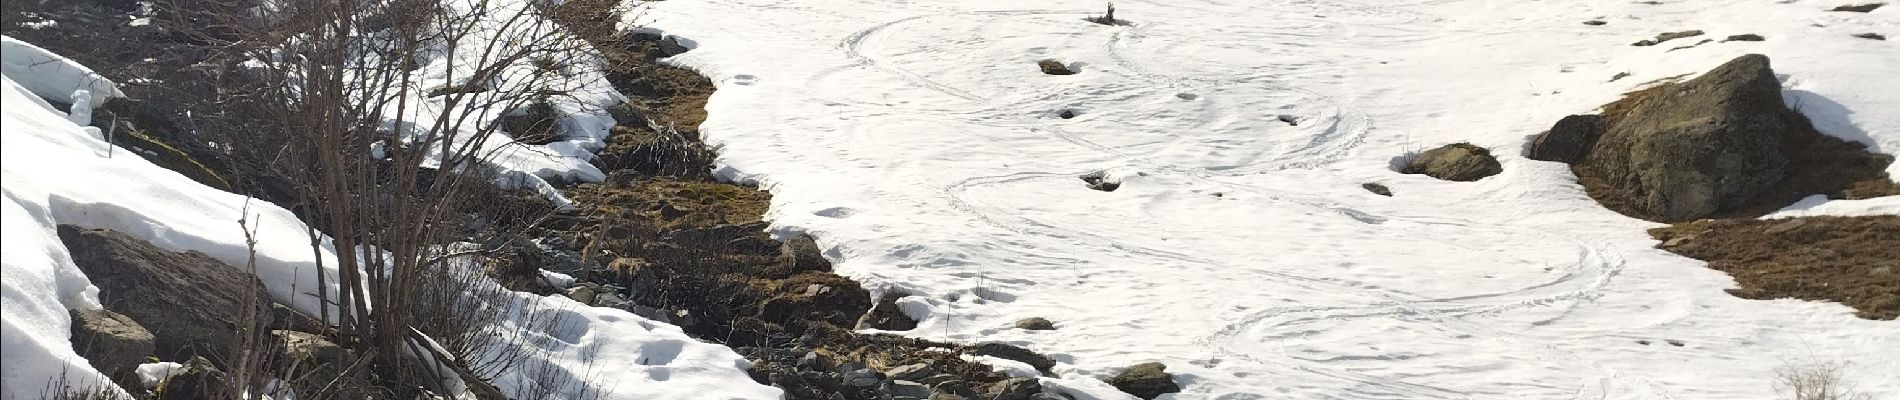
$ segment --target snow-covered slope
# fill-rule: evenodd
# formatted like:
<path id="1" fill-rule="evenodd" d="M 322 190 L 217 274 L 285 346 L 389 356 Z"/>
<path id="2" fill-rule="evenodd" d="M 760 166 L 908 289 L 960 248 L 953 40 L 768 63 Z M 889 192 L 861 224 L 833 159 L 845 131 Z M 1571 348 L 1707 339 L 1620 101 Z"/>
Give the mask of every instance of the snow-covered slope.
<path id="1" fill-rule="evenodd" d="M 1129 27 L 1082 22 L 1103 7 L 1101 1 L 863 1 L 683 0 L 653 3 L 642 22 L 699 44 L 672 61 L 704 71 L 719 85 L 702 131 L 722 153 L 722 174 L 771 187 L 777 226 L 813 233 L 845 273 L 880 290 L 915 294 L 902 302 L 923 324 L 907 335 L 962 341 L 1007 341 L 1055 355 L 1063 378 L 1046 382 L 1104 399 L 1124 396 L 1096 380 L 1137 361 L 1164 361 L 1186 389 L 1176 399 L 1668 399 L 1770 399 L 1775 367 L 1812 360 L 1850 362 L 1843 374 L 1877 399 L 1900 397 L 1900 322 L 1858 320 L 1847 307 L 1822 302 L 1742 300 L 1723 293 L 1733 280 L 1692 260 L 1653 249 L 1644 229 L 1656 226 L 1605 210 L 1583 194 L 1566 167 L 1519 157 L 1529 138 L 1565 115 L 1588 112 L 1649 81 L 1700 72 L 1746 52 L 1770 55 L 1791 99 L 1825 131 L 1890 153 L 1900 149 L 1900 46 L 1849 36 L 1866 31 L 1900 35 L 1900 6 L 1864 13 L 1826 12 L 1836 3 L 1810 0 L 1687 0 L 1658 3 L 1583 0 L 1271 0 L 1119 1 L 1117 14 Z M 1462 140 L 1500 153 L 1504 174 L 1459 184 L 1392 172 L 1393 162 L 1408 153 Z M 1629 44 L 1663 32 L 1702 29 L 1713 39 L 1754 32 L 1767 41 L 1694 44 L 1700 37 L 1640 48 Z M 1102 169 L 1125 179 L 1117 192 L 1090 191 L 1076 176 Z M 1043 76 L 1034 63 L 1047 57 L 1076 64 L 1079 75 Z M 1055 320 L 1056 331 L 1012 330 L 1011 321 L 1035 315 Z M 1390 186 L 1396 197 L 1379 197 L 1359 188 L 1368 181 Z"/>
<path id="2" fill-rule="evenodd" d="M 0 349 L 5 399 L 35 399 L 63 376 L 68 386 L 89 387 L 102 382 L 96 370 L 72 351 L 68 308 L 100 309 L 97 290 L 75 266 L 56 233 L 58 223 L 117 230 L 167 249 L 200 251 L 231 265 L 244 265 L 250 254 L 238 221 L 243 214 L 256 232 L 258 275 L 276 301 L 316 316 L 316 290 L 336 291 L 334 264 L 321 268 L 314 261 L 305 226 L 290 212 L 275 205 L 210 188 L 104 142 L 96 129 L 83 128 L 41 98 L 70 99 L 74 90 L 118 94 L 111 82 L 64 58 L 6 37 L 6 65 L 0 97 L 0 176 L 4 176 L 4 257 Z M 557 295 L 541 301 L 529 293 L 516 293 L 498 303 L 510 312 L 497 330 L 534 339 L 496 345 L 495 352 L 511 351 L 531 355 L 496 381 L 506 393 L 534 392 L 537 385 L 570 383 L 549 392 L 559 398 L 579 398 L 582 392 L 598 393 L 602 399 L 750 399 L 778 397 L 778 390 L 754 383 L 745 373 L 746 361 L 726 347 L 694 341 L 675 326 L 654 322 L 617 309 L 587 307 Z M 316 286 L 318 270 L 329 276 L 330 288 Z M 334 260 L 335 252 L 324 249 L 323 256 Z"/>

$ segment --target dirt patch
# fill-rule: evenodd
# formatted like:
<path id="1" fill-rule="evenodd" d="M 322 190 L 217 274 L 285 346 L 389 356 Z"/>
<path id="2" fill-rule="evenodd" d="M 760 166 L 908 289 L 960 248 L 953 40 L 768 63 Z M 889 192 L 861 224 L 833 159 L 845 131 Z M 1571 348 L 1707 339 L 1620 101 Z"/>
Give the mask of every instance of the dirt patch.
<path id="1" fill-rule="evenodd" d="M 1708 267 L 1729 273 L 1742 288 L 1728 291 L 1739 297 L 1754 299 L 1791 298 L 1840 302 L 1856 309 L 1861 318 L 1888 320 L 1900 317 L 1900 216 L 1868 216 L 1864 217 L 1812 217 L 1764 220 L 1745 219 L 1703 220 L 1649 230 L 1652 237 L 1664 241 L 1658 248 L 1708 262 Z"/>

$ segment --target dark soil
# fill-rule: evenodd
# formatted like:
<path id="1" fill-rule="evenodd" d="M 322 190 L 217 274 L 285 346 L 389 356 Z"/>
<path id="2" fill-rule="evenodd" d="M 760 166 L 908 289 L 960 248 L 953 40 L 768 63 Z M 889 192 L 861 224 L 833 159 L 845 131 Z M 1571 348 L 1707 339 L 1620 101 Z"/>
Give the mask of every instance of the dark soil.
<path id="1" fill-rule="evenodd" d="M 1746 219 L 1702 220 L 1649 230 L 1652 236 L 1664 242 L 1658 248 L 1708 262 L 1708 267 L 1729 273 L 1742 288 L 1729 291 L 1739 297 L 1754 299 L 1791 298 L 1840 302 L 1856 309 L 1861 318 L 1891 320 L 1900 317 L 1900 216 L 1868 216 L 1864 217 L 1812 217 L 1764 220 Z"/>

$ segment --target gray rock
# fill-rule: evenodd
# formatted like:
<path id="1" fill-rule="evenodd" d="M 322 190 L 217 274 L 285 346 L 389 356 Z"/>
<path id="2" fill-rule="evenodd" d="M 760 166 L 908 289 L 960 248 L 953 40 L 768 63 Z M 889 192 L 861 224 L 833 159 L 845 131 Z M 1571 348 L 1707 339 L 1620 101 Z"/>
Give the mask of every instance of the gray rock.
<path id="1" fill-rule="evenodd" d="M 211 359 L 228 360 L 236 359 L 235 349 L 244 330 L 270 326 L 272 303 L 255 277 L 199 252 L 171 252 L 117 231 L 87 229 L 61 224 L 58 233 L 76 265 L 100 290 L 100 299 L 107 309 L 126 316 L 151 333 L 155 339 L 154 354 L 164 359 L 178 359 L 198 354 Z M 246 304 L 251 304 L 256 320 L 246 321 Z"/>
<path id="2" fill-rule="evenodd" d="M 1015 327 L 1019 329 L 1030 330 L 1052 330 L 1056 329 L 1052 322 L 1044 318 L 1038 317 L 1032 317 L 1019 320 L 1014 323 Z"/>
<path id="3" fill-rule="evenodd" d="M 155 336 L 129 317 L 106 310 L 70 310 L 72 335 L 71 340 L 75 351 L 98 370 L 124 387 L 139 387 L 135 372 L 137 366 L 145 362 L 147 358 L 155 353 Z"/>
<path id="4" fill-rule="evenodd" d="M 1455 143 L 1430 150 L 1418 155 L 1408 162 L 1400 172 L 1407 174 L 1423 174 L 1439 179 L 1451 181 L 1474 181 L 1503 172 L 1502 167 L 1488 149 L 1467 143 Z"/>
<path id="5" fill-rule="evenodd" d="M 1763 36 L 1756 34 L 1740 34 L 1736 35 L 1732 35 L 1723 40 L 1723 42 L 1740 41 L 1750 41 L 1754 42 L 1765 41 Z"/>
<path id="6" fill-rule="evenodd" d="M 934 391 L 933 400 L 942 399 L 977 399 L 982 397 L 975 389 L 970 386 L 968 382 L 956 379 L 950 379 L 931 385 Z"/>
<path id="7" fill-rule="evenodd" d="M 1004 380 L 990 385 L 984 397 L 997 400 L 1028 400 L 1033 396 L 1042 392 L 1042 387 L 1036 378 L 1017 377 Z"/>
<path id="8" fill-rule="evenodd" d="M 1016 346 L 1003 343 L 992 342 L 970 346 L 968 350 L 972 355 L 987 356 L 1022 362 L 1030 365 L 1040 372 L 1046 375 L 1051 373 L 1051 368 L 1056 364 L 1054 360 L 1035 352 Z"/>
<path id="9" fill-rule="evenodd" d="M 789 266 L 792 271 L 808 271 L 827 272 L 832 270 L 832 265 L 823 255 L 819 247 L 809 235 L 799 234 L 783 243 L 781 247 L 780 262 L 785 265 Z"/>
<path id="10" fill-rule="evenodd" d="M 533 239 L 533 241 L 539 251 L 535 256 L 543 269 L 564 274 L 574 275 L 583 269 L 579 253 L 572 250 L 566 240 L 553 236 Z"/>
<path id="11" fill-rule="evenodd" d="M 868 328 L 891 331 L 908 331 L 916 328 L 917 321 L 904 314 L 896 302 L 904 296 L 902 293 L 885 293 L 876 304 L 867 312 L 861 318 L 858 324 L 859 329 Z"/>
<path id="12" fill-rule="evenodd" d="M 676 36 L 665 36 L 660 43 L 660 49 L 662 53 L 669 57 L 679 55 L 691 50 L 688 46 L 682 43 L 682 39 Z"/>
<path id="13" fill-rule="evenodd" d="M 1738 206 L 1773 187 L 1786 175 L 1789 162 L 1781 147 L 1783 133 L 1808 128 L 1806 118 L 1784 106 L 1779 84 L 1765 56 L 1752 54 L 1739 57 L 1693 80 L 1652 89 L 1657 92 L 1624 101 L 1635 101 L 1621 116 L 1609 117 L 1615 124 L 1604 128 L 1602 135 L 1577 165 L 1580 172 L 1601 180 L 1618 200 L 1605 203 L 1623 203 L 1630 209 L 1618 211 L 1654 221 L 1673 222 L 1697 219 Z"/>
<path id="14" fill-rule="evenodd" d="M 1038 62 L 1038 65 L 1042 72 L 1049 75 L 1072 75 L 1076 73 L 1070 67 L 1059 61 L 1051 59 L 1046 59 Z"/>
<path id="15" fill-rule="evenodd" d="M 865 387 L 876 386 L 885 380 L 883 374 L 873 370 L 867 369 L 855 369 L 843 374 L 843 379 L 847 385 L 858 387 Z"/>
<path id="16" fill-rule="evenodd" d="M 1085 182 L 1088 188 L 1095 190 L 1106 192 L 1112 192 L 1120 188 L 1121 182 L 1108 179 L 1105 172 L 1101 171 L 1097 171 L 1078 177 Z"/>
<path id="17" fill-rule="evenodd" d="M 930 398 L 933 393 L 932 389 L 922 384 L 915 382 L 903 380 L 892 380 L 886 382 L 880 387 L 880 391 L 894 400 L 926 400 Z"/>
<path id="18" fill-rule="evenodd" d="M 1573 163 L 1579 160 L 1590 151 L 1602 133 L 1602 117 L 1595 115 L 1571 115 L 1561 119 L 1548 131 L 1535 138 L 1526 157 L 1534 160 Z"/>
<path id="19" fill-rule="evenodd" d="M 1362 183 L 1362 188 L 1372 193 L 1383 196 L 1390 197 L 1392 196 L 1390 189 L 1384 185 L 1376 183 Z"/>
<path id="20" fill-rule="evenodd" d="M 583 285 L 569 288 L 565 292 L 566 297 L 585 305 L 593 305 L 597 299 L 598 295 L 592 287 Z"/>
<path id="21" fill-rule="evenodd" d="M 1877 40 L 1886 40 L 1886 36 L 1878 33 L 1873 33 L 1865 33 L 1855 34 L 1851 36 L 1864 39 Z"/>
<path id="22" fill-rule="evenodd" d="M 631 304 L 619 295 L 612 291 L 608 291 L 603 293 L 598 294 L 594 302 L 594 306 L 617 308 Z"/>
<path id="23" fill-rule="evenodd" d="M 1176 393 L 1180 391 L 1180 387 L 1174 382 L 1171 374 L 1165 372 L 1165 365 L 1153 362 L 1134 365 L 1124 370 L 1108 380 L 1109 384 L 1124 392 L 1146 400 L 1150 400 L 1166 393 Z"/>
<path id="24" fill-rule="evenodd" d="M 923 363 L 916 363 L 895 367 L 885 373 L 892 379 L 917 382 L 921 382 L 927 378 L 936 375 L 936 371 L 929 364 Z"/>
<path id="25" fill-rule="evenodd" d="M 1654 39 L 1647 39 L 1631 44 L 1634 46 L 1651 46 L 1672 40 L 1703 35 L 1705 32 L 1698 30 L 1686 30 L 1688 31 L 1668 32 L 1660 34 Z"/>

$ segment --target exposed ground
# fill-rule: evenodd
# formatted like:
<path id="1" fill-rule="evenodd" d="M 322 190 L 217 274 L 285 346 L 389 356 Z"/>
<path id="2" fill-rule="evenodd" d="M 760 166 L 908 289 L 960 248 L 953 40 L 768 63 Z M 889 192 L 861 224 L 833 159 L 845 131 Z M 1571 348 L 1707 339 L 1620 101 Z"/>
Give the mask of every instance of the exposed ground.
<path id="1" fill-rule="evenodd" d="M 1746 219 L 1703 220 L 1650 230 L 1650 234 L 1663 242 L 1658 248 L 1708 262 L 1708 267 L 1730 273 L 1741 287 L 1729 291 L 1736 296 L 1753 299 L 1791 298 L 1840 302 L 1856 309 L 1862 318 L 1890 320 L 1900 317 L 1900 216 L 1867 216 L 1863 217 L 1812 217 L 1762 220 Z"/>

